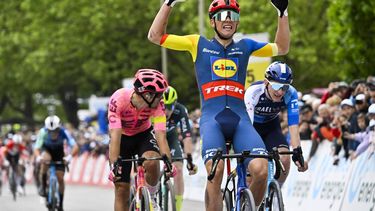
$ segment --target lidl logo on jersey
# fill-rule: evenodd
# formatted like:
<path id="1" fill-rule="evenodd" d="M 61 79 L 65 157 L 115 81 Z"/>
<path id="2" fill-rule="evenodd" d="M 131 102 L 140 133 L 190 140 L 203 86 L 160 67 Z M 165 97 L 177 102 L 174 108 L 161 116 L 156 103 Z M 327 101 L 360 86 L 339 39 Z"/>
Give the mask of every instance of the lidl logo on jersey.
<path id="1" fill-rule="evenodd" d="M 242 100 L 243 100 L 245 91 L 243 85 L 237 82 L 228 80 L 219 80 L 221 81 L 216 81 L 210 82 L 203 84 L 201 88 L 204 99 L 204 100 L 208 100 L 208 99 L 227 95 L 230 96 L 238 98 Z"/>
<path id="2" fill-rule="evenodd" d="M 210 60 L 212 68 L 212 79 L 215 80 L 226 78 L 228 79 L 237 80 L 238 76 L 238 58 L 225 58 L 211 56 Z"/>

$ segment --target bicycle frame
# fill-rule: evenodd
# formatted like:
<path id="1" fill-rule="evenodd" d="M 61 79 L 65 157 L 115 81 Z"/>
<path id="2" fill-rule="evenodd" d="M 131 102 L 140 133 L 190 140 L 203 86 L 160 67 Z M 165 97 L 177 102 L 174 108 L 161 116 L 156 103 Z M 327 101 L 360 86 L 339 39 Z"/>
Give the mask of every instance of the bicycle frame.
<path id="1" fill-rule="evenodd" d="M 142 189 L 143 189 L 147 190 L 147 195 L 148 199 L 151 199 L 151 195 L 150 193 L 147 189 L 145 185 L 145 170 L 143 166 L 143 162 L 147 160 L 160 160 L 167 161 L 168 158 L 165 156 L 161 157 L 155 158 L 146 158 L 142 157 L 133 159 L 122 159 L 121 162 L 134 162 L 136 167 L 136 174 L 134 178 L 134 184 L 135 188 L 134 199 L 133 199 L 135 204 L 134 205 L 135 210 L 139 211 L 141 207 L 142 200 L 141 195 L 142 197 Z M 130 208 L 132 205 L 133 201 L 130 201 Z M 171 169 L 171 165 L 169 162 L 169 169 Z M 151 203 L 148 205 L 151 206 Z"/>
<path id="2" fill-rule="evenodd" d="M 56 203 L 58 203 L 60 200 L 58 192 L 59 186 L 56 173 L 56 168 L 55 164 L 51 163 L 49 167 L 49 189 L 47 197 L 47 203 L 50 204 L 52 203 L 53 197 L 55 197 L 56 197 L 57 201 Z M 52 190 L 54 182 L 56 185 L 56 195 L 54 196 L 52 194 Z"/>
<path id="3" fill-rule="evenodd" d="M 237 163 L 236 172 L 238 176 L 237 185 L 238 187 L 228 192 L 231 194 L 231 202 L 233 199 L 233 190 L 236 189 L 235 207 L 230 203 L 230 209 L 233 210 L 233 209 L 238 210 L 241 206 L 241 202 L 240 200 L 241 194 L 244 189 L 248 189 L 246 183 L 247 169 L 244 163 L 245 158 L 263 158 L 267 159 L 272 162 L 274 159 L 276 162 L 276 172 L 275 177 L 278 178 L 280 170 L 285 171 L 280 160 L 279 154 L 277 148 L 274 148 L 269 155 L 259 154 L 251 154 L 250 151 L 244 151 L 238 154 L 228 154 L 229 149 L 227 144 L 227 154 L 222 155 L 222 151 L 223 150 L 219 149 L 212 158 L 213 164 L 210 173 L 207 178 L 209 181 L 213 179 L 215 175 L 216 169 L 218 164 L 218 160 L 223 159 L 227 159 L 227 173 L 231 174 L 228 176 L 226 186 L 225 186 L 223 199 L 225 199 L 225 194 L 228 189 L 228 185 L 231 180 L 235 187 L 234 178 L 236 175 L 232 172 L 230 172 L 230 165 L 229 158 L 237 158 Z M 271 167 L 273 171 L 273 164 Z M 273 178 L 270 175 L 269 178 Z"/>
<path id="4" fill-rule="evenodd" d="M 244 162 L 242 162 L 237 164 L 236 170 L 238 178 L 237 181 L 236 201 L 235 211 L 236 210 L 240 210 L 241 205 L 240 202 L 240 194 L 242 191 L 243 190 L 248 188 L 246 182 L 246 174 L 247 176 L 246 169 Z"/>

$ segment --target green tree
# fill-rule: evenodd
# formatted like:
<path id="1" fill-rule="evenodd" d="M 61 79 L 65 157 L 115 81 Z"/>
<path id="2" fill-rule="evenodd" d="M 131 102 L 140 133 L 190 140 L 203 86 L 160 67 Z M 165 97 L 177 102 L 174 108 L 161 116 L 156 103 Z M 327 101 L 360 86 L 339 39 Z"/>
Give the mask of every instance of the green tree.
<path id="1" fill-rule="evenodd" d="M 374 23 L 375 19 L 375 2 L 371 0 L 332 0 L 328 12 L 329 27 L 328 34 L 329 40 L 332 47 L 336 62 L 340 64 L 343 76 L 352 79 L 361 77 L 365 77 L 374 73 L 375 61 L 373 58 L 375 58 L 375 27 Z"/>

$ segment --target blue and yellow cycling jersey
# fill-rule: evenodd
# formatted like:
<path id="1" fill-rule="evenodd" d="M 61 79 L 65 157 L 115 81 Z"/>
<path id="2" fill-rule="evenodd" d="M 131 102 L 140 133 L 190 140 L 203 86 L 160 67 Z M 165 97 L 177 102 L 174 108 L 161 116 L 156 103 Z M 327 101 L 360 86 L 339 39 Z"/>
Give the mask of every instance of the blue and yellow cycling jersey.
<path id="1" fill-rule="evenodd" d="M 202 156 L 205 162 L 210 159 L 218 148 L 225 149 L 225 141 L 232 141 L 234 151 L 238 152 L 251 149 L 251 153 L 265 153 L 265 147 L 260 137 L 252 125 L 250 119 L 247 114 L 245 105 L 243 101 L 245 92 L 244 88 L 248 63 L 250 55 L 267 57 L 277 55 L 278 51 L 276 44 L 257 42 L 251 39 L 244 39 L 237 41 L 233 41 L 225 47 L 216 39 L 209 40 L 199 35 L 189 35 L 183 36 L 171 35 L 165 34 L 161 40 L 160 45 L 167 48 L 175 50 L 186 51 L 190 53 L 195 64 L 195 71 L 202 104 L 202 115 L 200 121 L 200 131 L 202 142 Z M 248 163 L 251 159 L 248 159 L 244 162 Z"/>
<path id="2" fill-rule="evenodd" d="M 202 116 L 205 117 L 204 113 L 216 113 L 221 111 L 226 105 L 237 112 L 240 112 L 246 115 L 245 107 L 243 102 L 244 90 L 248 61 L 250 56 L 259 56 L 268 57 L 277 55 L 278 51 L 275 43 L 263 43 L 257 42 L 251 39 L 243 39 L 237 42 L 234 41 L 226 47 L 222 46 L 216 39 L 209 40 L 199 35 L 189 35 L 183 36 L 171 35 L 165 34 L 162 39 L 160 45 L 170 49 L 190 52 L 190 53 L 195 64 L 196 76 L 199 88 L 202 105 Z"/>

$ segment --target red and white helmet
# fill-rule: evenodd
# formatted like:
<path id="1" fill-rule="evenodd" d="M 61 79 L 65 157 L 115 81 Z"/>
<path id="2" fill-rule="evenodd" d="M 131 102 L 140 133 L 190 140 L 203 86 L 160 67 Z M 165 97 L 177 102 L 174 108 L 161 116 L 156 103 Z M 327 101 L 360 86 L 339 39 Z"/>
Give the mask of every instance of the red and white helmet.
<path id="1" fill-rule="evenodd" d="M 232 10 L 238 13 L 240 12 L 240 6 L 237 1 L 238 0 L 213 0 L 209 7 L 209 15 L 210 19 L 212 18 L 214 14 L 223 9 L 227 9 Z"/>
<path id="2" fill-rule="evenodd" d="M 168 83 L 163 74 L 160 72 L 156 70 L 152 69 L 139 69 L 135 75 L 134 81 L 133 83 L 135 92 L 139 94 L 146 93 L 144 92 L 159 93 L 163 93 L 168 87 Z"/>

